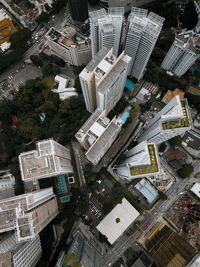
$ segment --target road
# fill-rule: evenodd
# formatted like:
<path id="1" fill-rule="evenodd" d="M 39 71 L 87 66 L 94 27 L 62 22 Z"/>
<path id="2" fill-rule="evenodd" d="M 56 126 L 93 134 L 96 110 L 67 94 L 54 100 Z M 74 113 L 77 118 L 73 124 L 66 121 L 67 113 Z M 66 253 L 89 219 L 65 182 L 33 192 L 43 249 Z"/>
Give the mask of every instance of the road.
<path id="1" fill-rule="evenodd" d="M 81 157 L 79 150 L 79 147 L 77 142 L 72 142 L 71 145 L 72 143 L 72 148 L 74 153 L 76 165 L 78 173 L 79 180 L 80 186 L 80 188 L 82 188 L 86 186 L 86 182 L 85 178 L 82 164 Z"/>

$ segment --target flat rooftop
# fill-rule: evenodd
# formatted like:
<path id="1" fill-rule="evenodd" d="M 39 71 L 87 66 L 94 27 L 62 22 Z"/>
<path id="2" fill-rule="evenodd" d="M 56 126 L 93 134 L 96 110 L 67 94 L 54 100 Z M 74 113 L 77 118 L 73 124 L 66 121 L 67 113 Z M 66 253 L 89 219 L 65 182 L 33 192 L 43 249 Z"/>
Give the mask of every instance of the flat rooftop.
<path id="1" fill-rule="evenodd" d="M 188 106 L 186 99 L 182 99 L 184 100 L 181 100 L 181 104 L 183 113 L 183 118 L 178 120 L 174 120 L 166 122 L 163 122 L 162 125 L 163 130 L 169 130 L 173 129 L 180 128 L 190 127 L 190 118 Z"/>
<path id="2" fill-rule="evenodd" d="M 135 187 L 146 199 L 149 204 L 153 203 L 156 199 L 158 196 L 158 192 L 155 188 L 147 179 L 144 178 L 138 182 L 135 186 Z"/>
<path id="3" fill-rule="evenodd" d="M 127 198 L 123 198 L 121 203 L 120 203 L 102 220 L 97 227 L 97 228 L 99 232 L 107 237 L 109 243 L 112 245 L 123 233 L 138 217 L 141 214 L 125 199 Z"/>
<path id="4" fill-rule="evenodd" d="M 159 172 L 159 167 L 157 155 L 155 145 L 153 144 L 148 144 L 148 149 L 150 157 L 150 165 L 142 166 L 129 166 L 130 171 L 130 175 L 133 176 L 143 175 L 148 174 L 155 173 Z"/>
<path id="5" fill-rule="evenodd" d="M 199 199 L 200 197 L 200 183 L 196 183 L 191 187 L 190 191 L 194 193 Z"/>

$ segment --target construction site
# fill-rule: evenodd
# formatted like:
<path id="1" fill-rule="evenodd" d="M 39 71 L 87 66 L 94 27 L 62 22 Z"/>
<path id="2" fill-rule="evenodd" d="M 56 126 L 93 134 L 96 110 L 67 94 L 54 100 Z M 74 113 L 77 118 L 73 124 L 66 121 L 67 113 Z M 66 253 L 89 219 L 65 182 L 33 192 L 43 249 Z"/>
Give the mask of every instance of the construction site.
<path id="1" fill-rule="evenodd" d="M 197 248 L 199 251 L 200 247 L 200 203 L 198 199 L 189 192 L 188 192 L 184 194 L 180 196 L 180 197 L 169 210 L 166 215 L 165 217 L 170 224 L 174 226 L 181 236 L 183 238 L 189 242 L 192 246 Z"/>

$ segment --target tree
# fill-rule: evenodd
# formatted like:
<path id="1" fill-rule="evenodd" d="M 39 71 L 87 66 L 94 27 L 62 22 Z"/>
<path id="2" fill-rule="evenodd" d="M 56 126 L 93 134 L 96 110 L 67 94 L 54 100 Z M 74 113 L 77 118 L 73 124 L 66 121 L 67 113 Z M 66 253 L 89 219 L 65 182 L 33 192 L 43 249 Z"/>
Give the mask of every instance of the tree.
<path id="1" fill-rule="evenodd" d="M 177 172 L 179 176 L 179 177 L 184 179 L 185 178 L 190 177 L 191 173 L 192 175 L 193 170 L 193 166 L 190 164 L 186 164 L 182 166 L 182 168 L 177 171 Z"/>
<path id="2" fill-rule="evenodd" d="M 184 11 L 181 17 L 180 16 L 180 20 L 182 24 L 183 28 L 187 28 L 188 30 L 192 30 L 196 25 L 198 22 L 198 15 L 195 9 L 194 2 L 192 1 L 190 1 L 186 6 Z"/>
<path id="3" fill-rule="evenodd" d="M 20 51 L 25 49 L 27 42 L 31 37 L 31 31 L 27 28 L 22 28 L 24 29 L 19 29 L 19 30 L 15 32 L 10 36 L 11 48 L 15 50 L 19 50 Z"/>
<path id="4" fill-rule="evenodd" d="M 37 66 L 43 66 L 43 62 L 38 55 L 31 55 L 30 58 L 33 64 Z"/>

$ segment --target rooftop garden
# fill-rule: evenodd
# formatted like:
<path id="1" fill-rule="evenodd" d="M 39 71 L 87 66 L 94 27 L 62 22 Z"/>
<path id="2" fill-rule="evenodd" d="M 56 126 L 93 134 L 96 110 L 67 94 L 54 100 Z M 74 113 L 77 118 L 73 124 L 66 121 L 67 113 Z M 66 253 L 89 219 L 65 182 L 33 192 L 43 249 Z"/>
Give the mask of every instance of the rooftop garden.
<path id="1" fill-rule="evenodd" d="M 162 123 L 162 126 L 164 130 L 169 130 L 177 128 L 182 128 L 191 126 L 190 125 L 190 121 L 188 112 L 188 108 L 187 104 L 185 100 L 183 100 L 181 101 L 183 113 L 183 118 L 179 120 L 170 121 L 168 122 Z"/>
<path id="2" fill-rule="evenodd" d="M 130 172 L 131 176 L 145 175 L 146 174 L 151 173 L 155 173 L 159 171 L 157 158 L 155 148 L 153 144 L 148 144 L 149 155 L 150 155 L 151 164 L 146 166 L 134 167 L 130 167 Z"/>

